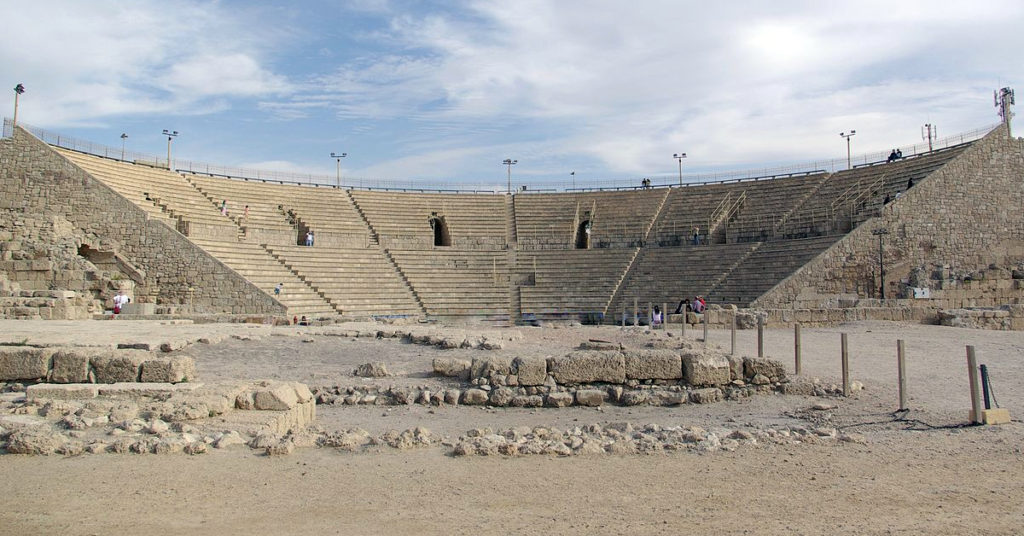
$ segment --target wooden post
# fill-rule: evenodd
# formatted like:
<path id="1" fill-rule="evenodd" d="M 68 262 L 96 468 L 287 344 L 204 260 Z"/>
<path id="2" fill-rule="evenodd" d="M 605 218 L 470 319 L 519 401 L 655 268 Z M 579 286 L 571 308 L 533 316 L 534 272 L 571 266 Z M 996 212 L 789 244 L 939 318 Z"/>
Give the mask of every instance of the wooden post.
<path id="1" fill-rule="evenodd" d="M 661 310 L 661 320 L 663 328 L 667 329 L 668 323 L 668 319 L 667 304 L 663 302 Z"/>
<path id="2" fill-rule="evenodd" d="M 794 326 L 794 346 L 795 374 L 799 376 L 802 370 L 801 357 L 801 326 L 797 322 Z"/>
<path id="3" fill-rule="evenodd" d="M 905 345 L 904 340 L 897 340 L 898 381 L 899 405 L 899 411 L 903 411 L 908 410 L 906 396 L 906 380 L 905 357 Z"/>
<path id="4" fill-rule="evenodd" d="M 652 303 L 648 301 L 648 308 L 647 312 L 648 320 L 648 326 L 652 328 L 653 330 L 653 312 Z"/>
<path id="5" fill-rule="evenodd" d="M 737 311 L 734 306 L 732 310 L 731 321 L 731 346 L 730 355 L 735 355 L 736 345 L 736 338 L 737 324 L 736 319 L 737 315 Z"/>
<path id="6" fill-rule="evenodd" d="M 981 395 L 978 384 L 978 370 L 975 350 L 974 346 L 966 346 L 968 366 L 970 392 L 972 407 L 972 424 L 982 424 L 982 409 Z"/>
<path id="7" fill-rule="evenodd" d="M 638 306 L 638 298 L 634 296 L 633 322 L 633 326 L 638 326 L 638 317 L 639 313 Z"/>
<path id="8" fill-rule="evenodd" d="M 622 327 L 626 327 L 626 306 L 627 305 L 623 304 L 622 309 L 622 316 L 621 321 Z"/>
<path id="9" fill-rule="evenodd" d="M 708 340 L 709 320 L 709 316 L 710 312 L 707 310 L 705 310 L 703 316 L 703 340 L 706 347 Z"/>
<path id="10" fill-rule="evenodd" d="M 687 321 L 688 313 L 684 305 L 682 312 L 681 335 L 682 339 L 686 337 Z"/>
<path id="11" fill-rule="evenodd" d="M 845 333 L 841 333 L 841 356 L 842 378 L 842 387 L 844 396 L 849 396 L 850 392 L 849 364 L 848 343 L 848 334 L 844 332 Z"/>
<path id="12" fill-rule="evenodd" d="M 762 317 L 758 315 L 757 322 L 757 355 L 760 359 L 764 357 L 764 321 Z"/>

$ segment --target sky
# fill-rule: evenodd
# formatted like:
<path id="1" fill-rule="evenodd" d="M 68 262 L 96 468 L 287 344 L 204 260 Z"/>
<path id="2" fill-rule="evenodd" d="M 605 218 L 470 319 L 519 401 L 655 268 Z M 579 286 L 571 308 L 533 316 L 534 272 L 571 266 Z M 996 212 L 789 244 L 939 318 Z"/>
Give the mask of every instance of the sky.
<path id="1" fill-rule="evenodd" d="M 838 133 L 857 130 L 850 142 L 854 155 L 921 143 L 922 124 L 936 124 L 939 138 L 998 123 L 992 91 L 1020 83 L 1024 37 L 1024 3 L 1018 0 L 797 2 L 646 0 L 489 0 L 454 2 L 375 0 L 276 2 L 256 0 L 214 2 L 122 0 L 6 2 L 0 42 L 0 83 L 27 88 L 19 100 L 19 122 L 119 149 L 123 132 L 128 151 L 166 155 L 164 128 L 180 132 L 173 142 L 174 159 L 236 167 L 337 177 L 337 161 L 329 154 L 346 152 L 340 168 L 345 183 L 432 186 L 442 184 L 503 188 L 508 180 L 536 188 L 636 183 L 649 176 L 657 183 L 677 180 L 680 152 L 687 182 L 718 173 L 846 157 L 846 142 Z M 14 92 L 10 92 L 5 115 L 12 116 Z M 518 161 L 509 171 L 505 158 Z"/>

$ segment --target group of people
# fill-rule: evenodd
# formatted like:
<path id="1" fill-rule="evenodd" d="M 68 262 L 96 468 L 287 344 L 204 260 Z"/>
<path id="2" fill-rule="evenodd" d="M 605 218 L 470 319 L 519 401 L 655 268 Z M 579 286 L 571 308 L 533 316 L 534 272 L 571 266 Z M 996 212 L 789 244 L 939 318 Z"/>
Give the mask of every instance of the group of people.
<path id="1" fill-rule="evenodd" d="M 705 299 L 701 295 L 697 295 L 692 301 L 688 298 L 682 300 L 677 307 L 674 314 L 681 314 L 685 312 L 693 312 L 698 314 L 702 314 L 706 311 L 707 307 Z"/>
<path id="2" fill-rule="evenodd" d="M 899 149 L 893 149 L 888 158 L 886 162 L 893 162 L 899 159 L 903 158 L 902 151 Z"/>
<path id="3" fill-rule="evenodd" d="M 652 184 L 651 185 L 651 180 L 648 178 L 644 178 L 641 182 L 642 188 L 646 189 L 651 188 Z"/>

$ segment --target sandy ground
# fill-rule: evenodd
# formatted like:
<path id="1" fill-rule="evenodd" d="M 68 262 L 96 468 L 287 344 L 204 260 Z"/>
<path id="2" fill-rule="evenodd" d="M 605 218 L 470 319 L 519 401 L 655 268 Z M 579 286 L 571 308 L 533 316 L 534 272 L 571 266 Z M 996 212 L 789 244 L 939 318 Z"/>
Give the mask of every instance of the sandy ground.
<path id="1" fill-rule="evenodd" d="M 1024 334 L 866 321 L 828 329 L 803 329 L 803 374 L 834 383 L 839 375 L 839 332 L 849 333 L 852 376 L 866 387 L 850 399 L 828 399 L 838 407 L 824 414 L 805 410 L 822 399 L 775 395 L 708 405 L 542 409 L 459 407 L 319 407 L 319 424 L 327 429 L 359 427 L 374 433 L 423 425 L 439 435 L 455 437 L 477 426 L 501 429 L 524 424 L 560 427 L 617 421 L 734 428 L 820 423 L 864 434 L 868 444 L 766 445 L 729 452 L 505 458 L 451 457 L 439 446 L 406 451 L 386 449 L 357 454 L 327 449 L 300 449 L 292 456 L 269 459 L 243 447 L 200 456 L 88 455 L 73 458 L 0 455 L 5 494 L 0 516 L 0 534 L 178 534 L 206 530 L 216 534 L 321 532 L 327 534 L 439 533 L 462 534 L 619 533 L 672 534 L 695 531 L 710 534 L 1017 534 L 1024 530 L 1024 427 L 1017 423 L 995 427 L 964 427 L 968 405 L 965 345 L 975 344 L 980 362 L 989 365 L 998 402 L 1019 419 L 1024 412 Z M 350 376 L 352 368 L 367 361 L 384 361 L 398 376 L 376 382 L 431 386 L 445 383 L 428 375 L 433 356 L 479 356 L 479 350 L 443 350 L 396 341 L 312 335 L 302 329 L 219 325 L 180 326 L 130 322 L 34 323 L 0 321 L 0 341 L 70 340 L 80 344 L 100 345 L 127 339 L 243 335 L 213 344 L 195 344 L 185 350 L 196 357 L 201 378 L 281 378 L 328 385 L 367 382 Z M 570 329 L 520 328 L 523 337 L 495 353 L 545 355 L 561 353 L 590 337 L 635 345 L 669 337 L 663 333 L 586 327 Z M 906 340 L 911 412 L 897 416 L 895 339 Z M 792 330 L 767 330 L 766 353 L 792 366 Z M 738 353 L 755 353 L 756 332 L 740 331 Z M 712 330 L 709 339 L 729 349 L 729 332 Z"/>

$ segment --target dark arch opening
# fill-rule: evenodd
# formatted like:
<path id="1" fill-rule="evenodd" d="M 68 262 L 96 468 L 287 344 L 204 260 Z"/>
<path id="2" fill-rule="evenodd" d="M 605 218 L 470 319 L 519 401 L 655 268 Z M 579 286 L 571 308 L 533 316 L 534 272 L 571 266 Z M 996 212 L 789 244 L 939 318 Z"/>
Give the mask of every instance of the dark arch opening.
<path id="1" fill-rule="evenodd" d="M 435 212 L 429 219 L 430 226 L 433 232 L 433 245 L 436 247 L 446 247 L 451 246 L 451 239 L 448 227 L 443 216 L 437 216 Z"/>
<path id="2" fill-rule="evenodd" d="M 576 249 L 590 249 L 590 240 L 591 224 L 589 220 L 585 220 L 580 223 L 577 229 L 575 244 Z"/>

